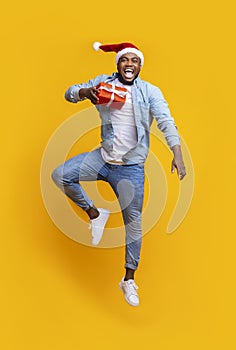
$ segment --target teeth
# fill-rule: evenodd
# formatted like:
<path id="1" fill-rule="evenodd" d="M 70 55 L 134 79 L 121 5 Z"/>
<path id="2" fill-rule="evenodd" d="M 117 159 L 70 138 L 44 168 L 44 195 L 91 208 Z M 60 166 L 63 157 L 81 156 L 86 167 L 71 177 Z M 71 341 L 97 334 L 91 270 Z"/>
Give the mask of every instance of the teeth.
<path id="1" fill-rule="evenodd" d="M 127 71 L 126 70 L 125 75 L 127 78 L 131 78 L 133 76 L 133 72 L 129 71 Z"/>

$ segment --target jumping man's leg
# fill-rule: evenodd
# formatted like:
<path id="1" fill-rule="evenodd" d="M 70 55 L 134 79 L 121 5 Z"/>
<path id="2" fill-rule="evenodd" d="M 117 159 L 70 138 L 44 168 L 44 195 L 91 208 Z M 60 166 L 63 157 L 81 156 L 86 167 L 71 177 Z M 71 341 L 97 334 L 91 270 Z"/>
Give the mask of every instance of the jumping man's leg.
<path id="1" fill-rule="evenodd" d="M 126 233 L 126 246 L 125 261 L 126 274 L 119 285 L 123 292 L 126 300 L 130 305 L 137 306 L 139 303 L 138 295 L 136 291 L 137 287 L 134 281 L 134 275 L 139 263 L 142 238 L 142 233 L 141 222 L 144 188 L 144 169 L 143 165 L 119 166 L 113 165 L 115 166 L 110 166 L 111 170 L 108 179 L 118 198 L 121 207 Z"/>
<path id="2" fill-rule="evenodd" d="M 100 153 L 100 149 L 93 150 L 94 151 L 78 155 L 68 160 L 53 171 L 52 176 L 53 180 L 56 184 L 70 199 L 87 213 L 90 219 L 93 239 L 92 243 L 96 245 L 101 239 L 104 227 L 108 218 L 108 211 L 96 208 L 92 200 L 87 195 L 81 186 L 80 181 L 95 181 L 99 178 L 106 178 L 106 173 L 105 164 Z"/>

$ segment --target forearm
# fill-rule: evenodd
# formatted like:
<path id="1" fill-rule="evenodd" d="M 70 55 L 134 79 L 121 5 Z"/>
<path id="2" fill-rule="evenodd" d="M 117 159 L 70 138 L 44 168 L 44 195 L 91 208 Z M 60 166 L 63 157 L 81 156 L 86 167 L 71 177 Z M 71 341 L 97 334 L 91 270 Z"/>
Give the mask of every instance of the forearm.
<path id="1" fill-rule="evenodd" d="M 66 90 L 65 95 L 65 99 L 70 102 L 75 103 L 76 103 L 81 100 L 80 99 L 79 92 L 82 89 L 78 86 L 80 85 L 74 85 L 72 86 Z"/>
<path id="2" fill-rule="evenodd" d="M 101 75 L 97 77 L 88 81 L 87 83 L 82 83 L 73 85 L 69 87 L 65 93 L 65 99 L 70 102 L 75 103 L 76 103 L 83 100 L 88 96 L 84 96 L 86 95 L 86 89 L 90 88 L 97 85 L 107 77 L 107 75 Z"/>
<path id="3" fill-rule="evenodd" d="M 92 86 L 90 82 L 88 83 L 76 84 L 68 88 L 66 92 L 65 93 L 65 99 L 70 102 L 75 103 L 82 101 L 86 98 L 87 98 L 87 94 L 88 88 Z"/>
<path id="4" fill-rule="evenodd" d="M 168 104 L 165 100 L 161 92 L 157 88 L 155 95 L 152 96 L 151 101 L 151 112 L 156 118 L 158 124 L 158 128 L 162 131 L 169 146 L 173 153 L 173 157 L 171 170 L 173 173 L 176 167 L 180 181 L 186 176 L 186 172 L 182 155 L 182 152 L 180 144 L 180 139 L 177 128 L 174 121 L 173 117 L 172 117 L 169 109 Z"/>

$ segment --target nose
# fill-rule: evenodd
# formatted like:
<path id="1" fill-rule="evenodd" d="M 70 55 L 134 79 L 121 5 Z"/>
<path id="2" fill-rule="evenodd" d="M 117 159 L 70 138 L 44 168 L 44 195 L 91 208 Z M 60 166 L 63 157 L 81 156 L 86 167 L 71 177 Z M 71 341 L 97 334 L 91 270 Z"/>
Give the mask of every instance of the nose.
<path id="1" fill-rule="evenodd" d="M 128 59 L 130 60 L 127 60 L 126 65 L 129 66 L 133 64 L 132 59 Z"/>

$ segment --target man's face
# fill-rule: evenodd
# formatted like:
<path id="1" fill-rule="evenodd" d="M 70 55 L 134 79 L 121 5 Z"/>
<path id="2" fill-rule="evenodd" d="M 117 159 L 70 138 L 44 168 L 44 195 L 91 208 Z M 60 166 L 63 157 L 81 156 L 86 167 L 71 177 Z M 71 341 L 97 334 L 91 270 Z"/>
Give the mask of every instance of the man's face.
<path id="1" fill-rule="evenodd" d="M 123 55 L 122 55 L 119 60 L 117 66 L 118 71 L 119 73 L 125 81 L 130 82 L 132 82 L 139 73 L 141 68 L 140 61 L 140 59 L 136 54 L 132 53 L 127 53 Z"/>

